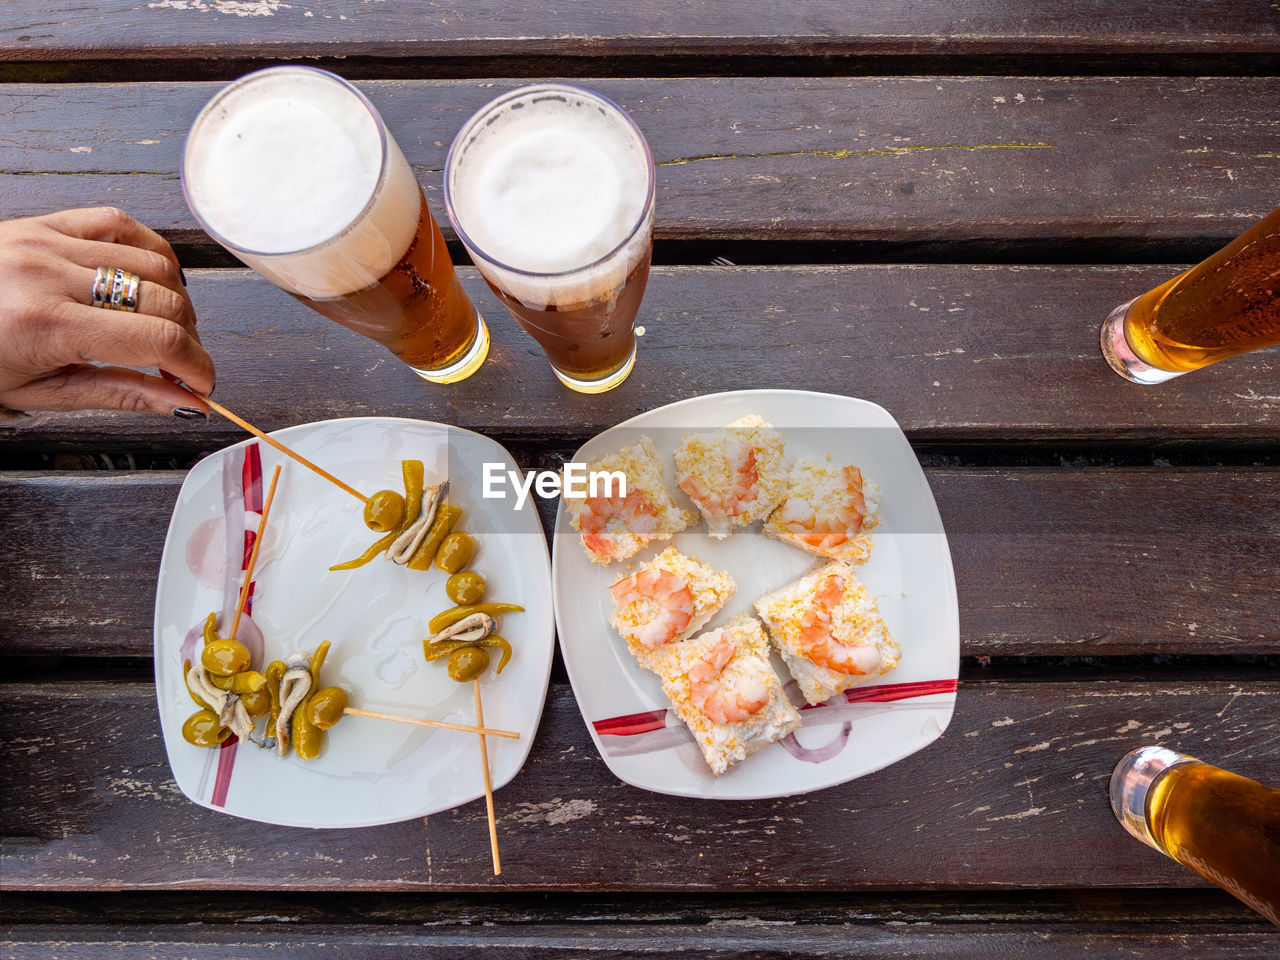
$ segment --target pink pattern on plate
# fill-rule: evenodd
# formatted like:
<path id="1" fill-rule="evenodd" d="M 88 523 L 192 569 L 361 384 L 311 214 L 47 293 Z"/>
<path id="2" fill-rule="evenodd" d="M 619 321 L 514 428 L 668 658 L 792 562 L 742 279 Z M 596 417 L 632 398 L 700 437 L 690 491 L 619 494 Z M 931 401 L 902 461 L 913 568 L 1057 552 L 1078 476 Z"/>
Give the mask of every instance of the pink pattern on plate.
<path id="1" fill-rule="evenodd" d="M 226 557 L 222 609 L 216 621 L 219 630 L 228 629 L 233 618 L 241 587 L 242 575 L 247 566 L 256 531 L 245 529 L 247 515 L 262 512 L 263 502 L 261 457 L 258 443 L 251 443 L 244 448 L 244 456 L 237 470 L 231 457 L 225 461 L 222 476 L 224 514 L 225 552 Z M 215 754 L 217 765 L 209 803 L 223 808 L 230 785 L 239 738 L 233 735 L 223 742 L 217 751 L 209 751 L 198 793 L 204 795 Z M 261 662 L 264 651 L 264 636 L 251 617 L 255 583 L 250 583 L 245 609 L 235 635 L 249 649 L 253 662 Z M 194 660 L 197 646 L 203 636 L 203 617 L 185 636 L 180 647 L 179 662 Z"/>

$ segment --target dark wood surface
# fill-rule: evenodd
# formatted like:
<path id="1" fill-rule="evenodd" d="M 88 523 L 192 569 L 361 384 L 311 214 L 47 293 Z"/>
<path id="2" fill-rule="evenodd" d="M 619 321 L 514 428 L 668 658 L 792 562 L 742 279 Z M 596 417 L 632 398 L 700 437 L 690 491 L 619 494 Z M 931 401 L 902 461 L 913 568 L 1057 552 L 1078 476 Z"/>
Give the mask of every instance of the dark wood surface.
<path id="1" fill-rule="evenodd" d="M 25 926 L 6 943 L 6 957 L 16 960 L 45 960 L 53 943 L 61 960 L 94 960 L 126 956 L 173 960 L 211 960 L 234 954 L 237 958 L 392 960 L 430 956 L 434 960 L 576 956 L 670 958 L 694 956 L 758 960 L 777 957 L 937 958 L 947 960 L 1034 955 L 1045 960 L 1072 960 L 1092 953 L 1145 960 L 1191 954 L 1199 960 L 1248 960 L 1273 956 L 1272 938 L 1260 927 L 1224 931 L 1219 924 L 1180 923 L 1151 931 L 1143 927 L 1072 925 L 1057 929 L 1028 924 L 953 923 L 942 926 L 811 924 L 731 920 L 728 924 L 546 924 L 472 928 L 322 927 L 299 932 L 278 925 L 244 928 L 125 928 L 101 926 Z"/>
<path id="2" fill-rule="evenodd" d="M 375 56 L 473 56 L 542 53 L 589 55 L 747 54 L 954 53 L 1280 52 L 1280 33 L 1273 6 L 1264 0 L 1209 4 L 1178 0 L 1145 17 L 1121 0 L 1086 0 L 1066 7 L 1031 5 L 1027 8 L 986 0 L 951 3 L 939 0 L 904 5 L 886 0 L 804 2 L 782 6 L 757 0 L 726 5 L 701 0 L 672 4 L 512 4 L 498 0 L 436 3 L 427 8 L 411 2 L 282 3 L 275 0 L 223 3 L 212 0 L 167 0 L 145 4 L 130 0 L 104 0 L 91 4 L 31 0 L 9 14 L 0 31 L 0 57 L 41 61 L 117 57 L 137 58 Z"/>
<path id="3" fill-rule="evenodd" d="M 6 957 L 797 956 L 1253 958 L 1276 954 L 1280 934 L 1227 895 L 1125 836 L 1107 808 L 1105 778 L 1125 748 L 1157 742 L 1280 784 L 1280 651 L 1276 623 L 1280 544 L 1280 403 L 1275 349 L 1237 358 L 1153 390 L 1119 382 L 1097 357 L 1097 327 L 1109 309 L 1203 257 L 1275 207 L 1280 166 L 1280 20 L 1272 0 L 1175 1 L 1150 9 L 1110 0 L 1056 6 L 995 0 L 652 4 L 262 0 L 34 0 L 0 10 L 0 208 L 2 218 L 97 202 L 122 206 L 177 243 L 219 377 L 218 399 L 267 429 L 336 416 L 403 415 L 462 425 L 504 441 L 524 466 L 547 466 L 601 429 L 672 400 L 746 386 L 812 389 L 872 399 L 892 412 L 918 450 L 948 530 L 961 604 L 964 665 L 954 721 L 937 744 L 872 776 L 807 796 L 741 804 L 678 801 L 621 785 L 598 758 L 558 664 L 530 761 L 496 798 L 506 871 L 489 875 L 483 804 L 368 831 L 307 831 L 268 827 L 198 809 L 176 791 L 157 726 L 149 654 L 155 575 L 170 510 L 186 466 L 244 435 L 229 425 L 93 412 L 0 423 L 0 525 L 10 557 L 0 569 L 0 872 L 7 916 L 0 953 Z M 439 214 L 442 161 L 455 129 L 483 102 L 530 77 L 570 76 L 619 100 L 644 128 L 658 163 L 655 268 L 643 308 L 640 362 L 626 386 L 600 398 L 571 397 L 469 267 L 462 274 L 495 333 L 491 360 L 477 376 L 451 389 L 426 388 L 378 348 L 323 320 L 236 265 L 200 232 L 183 204 L 176 175 L 185 129 L 219 83 L 255 66 L 291 60 L 318 63 L 360 81 L 387 119 Z"/>
<path id="4" fill-rule="evenodd" d="M 927 245 L 980 240 L 1014 245 L 1054 239 L 1172 241 L 1209 237 L 1225 242 L 1273 209 L 1280 140 L 1272 106 L 1280 97 L 1280 80 L 1272 78 L 905 78 L 590 79 L 585 82 L 622 103 L 644 129 L 658 165 L 655 236 L 661 241 L 849 241 Z M 185 206 L 176 180 L 184 132 L 219 85 L 204 83 L 15 86 L 0 94 L 0 141 L 5 147 L 0 175 L 0 209 L 10 216 L 105 202 L 115 203 L 179 243 L 206 242 Z M 453 134 L 471 113 L 518 80 L 378 81 L 363 84 L 412 163 L 448 233 L 439 199 L 440 172 Z"/>
<path id="5" fill-rule="evenodd" d="M 1267 654 L 1280 642 L 1274 611 L 1276 585 L 1272 573 L 1280 564 L 1280 469 L 1164 468 L 1065 471 L 1047 468 L 985 470 L 933 468 L 926 471 L 949 536 L 959 591 L 963 653 L 968 656 L 1222 654 Z M 0 607 L 6 610 L 0 655 L 82 655 L 91 636 L 93 655 L 150 657 L 155 578 L 173 503 L 184 474 L 166 471 L 109 473 L 100 472 L 0 474 L 0 515 L 5 516 L 10 561 L 0 568 Z M 554 504 L 545 504 L 548 530 Z"/>
<path id="6" fill-rule="evenodd" d="M 1280 435 L 1280 393 L 1273 387 L 1277 349 L 1244 355 L 1152 390 L 1122 382 L 1099 361 L 1097 329 L 1111 307 L 1179 272 L 1177 265 L 1087 267 L 980 265 L 656 267 L 638 321 L 646 327 L 635 372 L 621 388 L 596 398 L 568 393 L 550 376 L 542 353 L 468 267 L 465 282 L 494 332 L 490 359 L 477 375 L 449 390 L 430 390 L 379 346 L 318 316 L 248 271 L 190 271 L 188 277 L 204 340 L 218 361 L 217 399 L 266 430 L 322 419 L 370 415 L 418 417 L 458 425 L 506 440 L 555 438 L 566 454 L 597 432 L 662 403 L 739 387 L 806 389 L 859 396 L 885 406 L 913 440 L 938 442 L 1184 440 L 1274 442 Z M 225 421 L 191 424 L 153 416 L 90 412 L 0 423 L 0 437 L 13 446 L 44 450 L 75 445 L 97 451 L 161 447 L 193 453 L 241 441 L 244 431 Z"/>
<path id="7" fill-rule="evenodd" d="M 1280 779 L 1280 683 L 1259 681 L 1095 682 L 972 682 L 963 687 L 951 725 L 939 742 L 881 772 L 814 794 L 777 800 L 729 803 L 679 800 L 641 791 L 616 781 L 593 749 L 570 689 L 553 684 L 531 755 L 519 777 L 494 796 L 504 851 L 503 890 L 698 891 L 1074 888 L 1201 885 L 1199 878 L 1119 832 L 1107 802 L 1106 785 L 1114 759 L 1132 744 L 1155 742 L 1186 750 L 1264 781 Z M 264 826 L 197 808 L 179 794 L 168 771 L 150 683 L 85 681 L 9 684 L 0 723 L 0 759 L 9 775 L 0 787 L 4 882 L 14 888 L 39 890 L 202 889 L 326 890 L 477 890 L 493 886 L 483 801 L 420 820 L 361 830 L 301 830 Z"/>

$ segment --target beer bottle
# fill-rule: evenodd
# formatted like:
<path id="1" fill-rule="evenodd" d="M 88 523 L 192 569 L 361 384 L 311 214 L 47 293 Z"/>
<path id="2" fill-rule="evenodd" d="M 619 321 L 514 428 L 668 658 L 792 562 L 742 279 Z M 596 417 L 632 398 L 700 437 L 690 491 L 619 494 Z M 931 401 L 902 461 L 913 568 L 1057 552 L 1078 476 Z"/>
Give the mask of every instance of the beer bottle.
<path id="1" fill-rule="evenodd" d="M 1159 746 L 1146 746 L 1126 753 L 1113 772 L 1110 783 L 1111 807 L 1121 823 L 1131 834 L 1236 896 L 1276 925 L 1280 927 L 1280 791 L 1188 756 Z"/>

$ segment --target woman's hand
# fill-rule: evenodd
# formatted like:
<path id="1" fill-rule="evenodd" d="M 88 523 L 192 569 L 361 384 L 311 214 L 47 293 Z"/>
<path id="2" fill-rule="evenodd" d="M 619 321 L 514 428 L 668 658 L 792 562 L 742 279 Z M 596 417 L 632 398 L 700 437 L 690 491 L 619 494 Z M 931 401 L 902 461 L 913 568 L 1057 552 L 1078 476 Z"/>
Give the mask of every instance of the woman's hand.
<path id="1" fill-rule="evenodd" d="M 214 366 L 197 335 L 195 316 L 175 254 L 164 239 L 120 210 L 106 207 L 64 211 L 44 216 L 0 222 L 0 403 L 12 410 L 122 409 L 192 417 L 208 415 L 204 405 L 174 383 L 125 367 L 154 367 L 206 394 L 214 388 Z M 119 268 L 140 277 L 136 312 L 109 310 L 90 305 L 97 267 Z"/>

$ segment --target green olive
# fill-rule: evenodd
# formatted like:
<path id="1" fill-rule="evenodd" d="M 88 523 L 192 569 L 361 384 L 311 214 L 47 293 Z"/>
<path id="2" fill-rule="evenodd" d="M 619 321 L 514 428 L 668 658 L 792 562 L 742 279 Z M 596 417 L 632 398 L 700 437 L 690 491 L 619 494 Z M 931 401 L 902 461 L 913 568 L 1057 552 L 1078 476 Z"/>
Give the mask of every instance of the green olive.
<path id="1" fill-rule="evenodd" d="M 272 706 L 271 695 L 267 688 L 264 686 L 256 691 L 239 695 L 249 716 L 255 718 L 267 715 L 270 711 Z M 268 735 L 274 735 L 274 725 L 272 725 Z"/>
<path id="2" fill-rule="evenodd" d="M 215 747 L 227 739 L 232 732 L 220 724 L 218 716 L 212 710 L 204 709 L 192 714 L 184 723 L 182 729 L 183 738 L 188 742 L 196 746 L 207 747 Z"/>
<path id="3" fill-rule="evenodd" d="M 245 645 L 234 639 L 219 639 L 205 645 L 201 654 L 202 663 L 206 671 L 215 676 L 228 677 L 248 669 L 251 659 L 250 653 Z"/>
<path id="4" fill-rule="evenodd" d="M 266 677 L 256 671 L 248 670 L 233 675 L 229 677 L 210 676 L 210 682 L 217 688 L 241 695 L 254 693 L 262 689 L 266 683 Z"/>
<path id="5" fill-rule="evenodd" d="M 470 561 L 475 554 L 475 540 L 467 534 L 462 532 L 453 532 L 444 538 L 435 556 L 435 563 L 438 568 L 452 574 L 462 570 Z"/>
<path id="6" fill-rule="evenodd" d="M 487 585 L 484 577 L 473 571 L 461 571 L 451 575 L 446 583 L 446 592 L 449 598 L 459 605 L 473 604 L 478 602 L 482 599 Z"/>
<path id="7" fill-rule="evenodd" d="M 467 646 L 454 651 L 450 656 L 447 662 L 447 670 L 450 677 L 456 681 L 463 682 L 470 680 L 482 674 L 489 664 L 489 655 L 482 648 Z"/>
<path id="8" fill-rule="evenodd" d="M 320 730 L 326 730 L 333 726 L 343 717 L 343 713 L 348 704 L 347 692 L 338 686 L 324 687 L 310 697 L 307 707 L 307 719 Z"/>
<path id="9" fill-rule="evenodd" d="M 375 492 L 367 501 L 364 508 L 364 521 L 368 527 L 376 532 L 385 533 L 396 529 L 404 519 L 406 506 L 404 497 L 395 491 L 387 489 Z"/>

